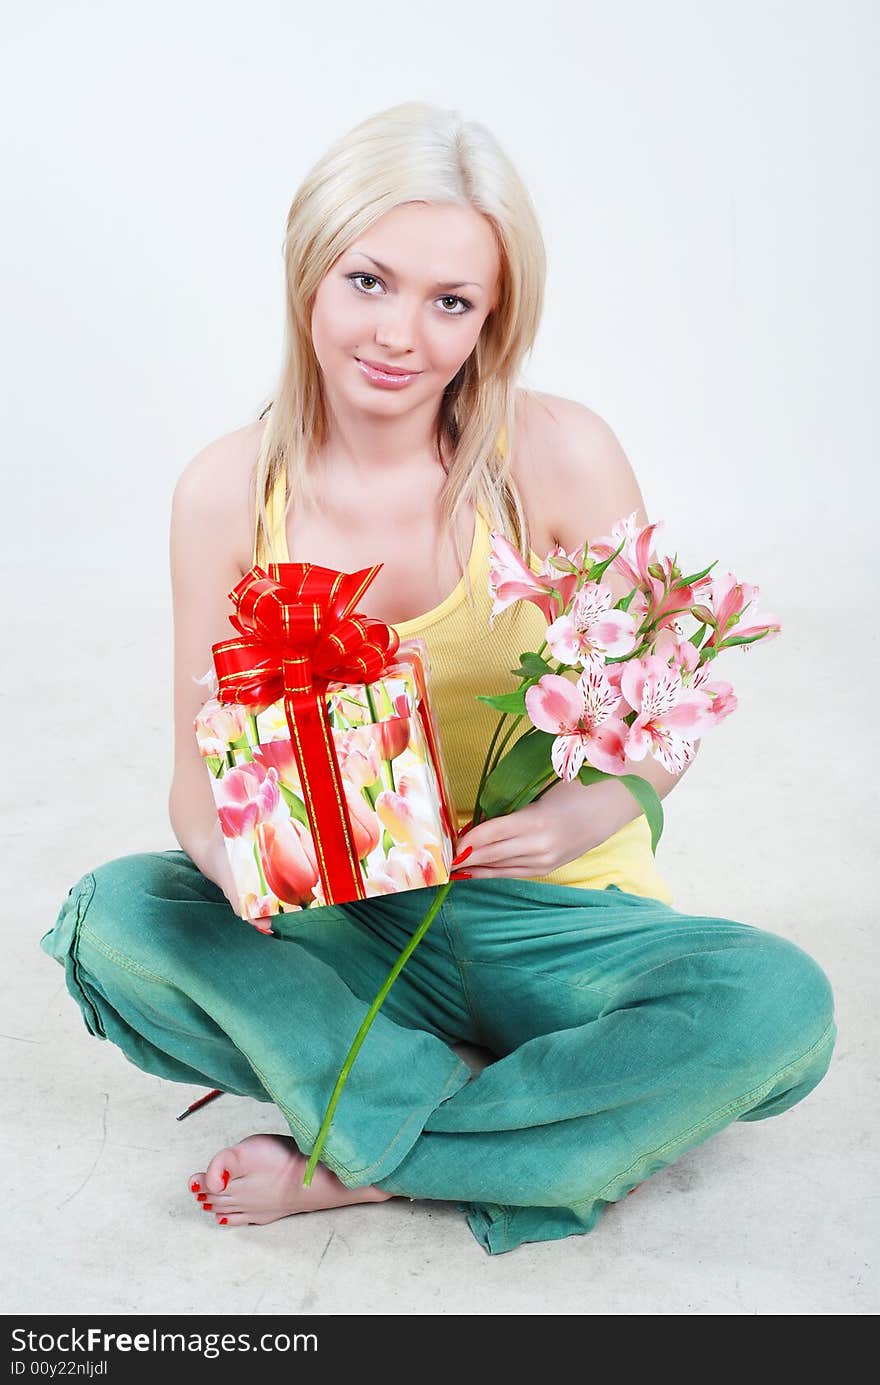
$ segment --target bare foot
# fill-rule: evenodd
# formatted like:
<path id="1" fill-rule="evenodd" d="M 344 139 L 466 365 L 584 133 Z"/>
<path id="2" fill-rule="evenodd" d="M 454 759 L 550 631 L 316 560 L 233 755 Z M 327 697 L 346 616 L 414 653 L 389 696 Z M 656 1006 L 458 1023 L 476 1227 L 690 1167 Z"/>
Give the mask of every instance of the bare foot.
<path id="1" fill-rule="evenodd" d="M 219 1223 L 232 1225 L 265 1224 L 293 1214 L 364 1202 L 383 1201 L 395 1196 L 372 1185 L 347 1188 L 330 1169 L 319 1161 L 315 1168 L 310 1186 L 304 1187 L 302 1182 L 308 1159 L 299 1149 L 292 1137 L 275 1134 L 253 1134 L 215 1154 L 206 1171 L 194 1174 L 188 1186 L 205 1211 L 212 1212 Z"/>

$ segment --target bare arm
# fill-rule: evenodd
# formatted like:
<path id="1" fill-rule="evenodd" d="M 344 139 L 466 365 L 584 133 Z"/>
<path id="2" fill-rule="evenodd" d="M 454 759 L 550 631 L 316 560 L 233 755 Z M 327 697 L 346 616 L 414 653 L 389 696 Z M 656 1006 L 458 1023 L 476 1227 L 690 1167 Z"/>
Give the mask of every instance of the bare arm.
<path id="1" fill-rule="evenodd" d="M 240 431 L 211 443 L 187 464 L 173 493 L 169 545 L 174 622 L 174 770 L 169 796 L 169 818 L 179 845 L 205 875 L 219 885 L 237 910 L 237 897 L 207 771 L 196 741 L 193 722 L 212 689 L 193 681 L 213 668 L 212 645 L 236 634 L 227 617 L 232 609 L 228 594 L 243 575 L 237 555 L 250 512 L 243 460 L 244 440 Z"/>

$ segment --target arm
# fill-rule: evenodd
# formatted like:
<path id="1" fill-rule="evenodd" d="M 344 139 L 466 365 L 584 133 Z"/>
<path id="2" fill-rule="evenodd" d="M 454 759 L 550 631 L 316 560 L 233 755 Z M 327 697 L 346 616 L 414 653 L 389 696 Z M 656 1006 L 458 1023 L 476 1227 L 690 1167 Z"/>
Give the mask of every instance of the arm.
<path id="1" fill-rule="evenodd" d="M 577 854 L 581 854 L 600 844 L 628 823 L 641 815 L 642 809 L 625 784 L 610 779 L 587 785 L 576 778 L 570 781 L 560 780 L 541 796 L 539 803 L 558 805 L 564 819 L 569 820 L 573 809 L 575 816 L 582 822 L 582 838 L 584 843 Z M 648 754 L 640 761 L 627 760 L 627 772 L 639 775 L 653 785 L 662 801 L 691 766 L 687 765 L 678 774 L 670 774 L 652 755 Z"/>
<path id="2" fill-rule="evenodd" d="M 193 724 L 196 714 L 211 692 L 209 688 L 192 681 L 213 667 L 212 644 L 235 635 L 227 617 L 231 606 L 227 594 L 243 576 L 236 555 L 242 536 L 239 532 L 250 511 L 240 486 L 239 437 L 234 434 L 211 443 L 188 464 L 178 480 L 173 494 L 169 545 L 174 622 L 174 768 L 168 803 L 170 823 L 179 844 L 205 875 L 221 887 L 237 911 L 237 896 L 215 805 L 208 772 L 197 745 Z"/>

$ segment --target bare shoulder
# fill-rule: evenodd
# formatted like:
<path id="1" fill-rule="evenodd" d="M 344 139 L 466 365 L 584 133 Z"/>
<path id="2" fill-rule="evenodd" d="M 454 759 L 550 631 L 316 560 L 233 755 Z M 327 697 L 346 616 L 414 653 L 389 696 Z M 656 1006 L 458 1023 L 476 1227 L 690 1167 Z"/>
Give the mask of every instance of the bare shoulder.
<path id="1" fill-rule="evenodd" d="M 221 545 L 233 558 L 243 574 L 251 567 L 255 513 L 255 468 L 263 422 L 257 420 L 211 440 L 189 460 L 177 480 L 173 505 L 188 516 L 191 523 L 197 525 L 210 535 L 214 546 Z"/>
<path id="2" fill-rule="evenodd" d="M 578 401 L 545 393 L 524 390 L 518 398 L 518 439 L 511 462 L 535 536 L 534 549 L 542 557 L 558 542 L 569 554 L 587 541 L 609 536 L 615 523 L 634 513 L 638 527 L 650 523 L 635 472 L 613 429 L 598 413 Z M 630 590 L 623 576 L 609 568 L 604 579 L 617 600 Z"/>
<path id="3" fill-rule="evenodd" d="M 589 534 L 595 537 L 609 532 L 614 521 L 636 511 L 637 524 L 648 524 L 644 501 L 632 465 L 612 427 L 601 415 L 578 400 L 536 391 L 522 392 L 518 401 L 522 457 L 521 466 L 527 485 L 540 479 L 540 492 L 554 537 L 570 551 Z"/>

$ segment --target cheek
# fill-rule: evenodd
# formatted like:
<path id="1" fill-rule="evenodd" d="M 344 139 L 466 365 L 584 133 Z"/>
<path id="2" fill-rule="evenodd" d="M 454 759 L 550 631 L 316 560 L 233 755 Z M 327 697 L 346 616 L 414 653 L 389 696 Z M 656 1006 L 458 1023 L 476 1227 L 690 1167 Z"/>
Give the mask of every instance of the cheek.
<path id="1" fill-rule="evenodd" d="M 326 351 L 344 346 L 362 331 L 363 313 L 358 310 L 358 304 L 352 301 L 352 294 L 346 291 L 346 286 L 331 282 L 323 284 L 316 295 L 312 315 L 312 333 L 315 344 Z"/>
<path id="2" fill-rule="evenodd" d="M 447 371 L 452 378 L 471 354 L 479 337 L 479 328 L 475 329 L 471 323 L 463 320 L 470 315 L 462 315 L 462 323 L 444 324 L 445 331 L 437 331 L 432 334 L 431 355 L 437 369 Z"/>

